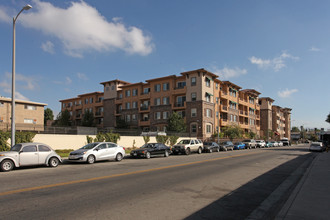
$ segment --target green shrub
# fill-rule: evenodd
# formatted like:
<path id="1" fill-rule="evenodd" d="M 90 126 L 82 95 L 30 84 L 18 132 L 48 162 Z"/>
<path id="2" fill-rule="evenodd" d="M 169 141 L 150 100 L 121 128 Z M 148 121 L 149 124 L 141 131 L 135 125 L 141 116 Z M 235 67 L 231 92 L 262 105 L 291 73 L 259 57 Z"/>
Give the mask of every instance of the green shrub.
<path id="1" fill-rule="evenodd" d="M 8 132 L 0 131 L 0 151 L 7 151 L 11 148 L 10 147 L 8 143 L 8 140 L 10 136 L 10 133 Z"/>
<path id="2" fill-rule="evenodd" d="M 159 143 L 161 143 L 166 144 L 169 138 L 169 136 L 157 135 L 156 137 L 156 141 Z"/>

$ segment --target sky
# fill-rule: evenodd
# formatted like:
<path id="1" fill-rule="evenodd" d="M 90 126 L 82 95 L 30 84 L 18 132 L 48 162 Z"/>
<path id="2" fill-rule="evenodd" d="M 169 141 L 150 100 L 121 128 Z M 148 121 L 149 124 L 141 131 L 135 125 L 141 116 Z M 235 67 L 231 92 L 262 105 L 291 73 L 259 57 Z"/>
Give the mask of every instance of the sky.
<path id="1" fill-rule="evenodd" d="M 330 109 L 330 0 L 268 0 L 183 0 L 173 1 L 151 0 L 87 0 L 83 1 L 27 0 L 0 0 L 0 96 L 11 97 L 12 51 L 12 40 L 13 18 L 28 3 L 33 8 L 22 12 L 16 22 L 16 98 L 36 102 L 47 103 L 56 115 L 60 110 L 60 100 L 76 97 L 81 94 L 104 90 L 100 82 L 118 79 L 134 83 L 169 75 L 180 75 L 181 72 L 203 68 L 218 75 L 220 80 L 228 80 L 246 89 L 254 89 L 262 93 L 259 97 L 270 97 L 275 100 L 274 105 L 292 108 L 292 126 L 330 129 L 330 124 L 325 122 Z"/>

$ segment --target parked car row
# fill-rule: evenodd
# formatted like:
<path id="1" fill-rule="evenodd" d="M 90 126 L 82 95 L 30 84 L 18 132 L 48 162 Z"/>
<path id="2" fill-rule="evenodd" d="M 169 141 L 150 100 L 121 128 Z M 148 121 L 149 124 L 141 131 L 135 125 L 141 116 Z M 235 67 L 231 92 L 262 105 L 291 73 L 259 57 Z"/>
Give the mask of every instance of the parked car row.
<path id="1" fill-rule="evenodd" d="M 160 143 L 147 143 L 140 148 L 131 151 L 130 156 L 133 157 L 140 157 L 149 159 L 153 156 L 162 156 L 167 157 L 171 154 L 183 154 L 188 155 L 193 152 L 200 154 L 203 152 L 209 152 L 209 153 L 222 151 L 248 149 L 260 147 L 273 147 L 284 146 L 283 142 L 270 141 L 266 142 L 262 140 L 258 140 L 248 139 L 241 142 L 232 143 L 231 141 L 225 141 L 220 143 L 212 142 L 203 142 L 199 139 L 184 139 L 174 145 L 172 149 L 164 144 Z M 14 145 L 9 152 L 0 152 L 0 171 L 9 171 L 16 167 L 26 166 L 43 165 L 51 167 L 57 167 L 62 161 L 62 159 L 52 148 L 45 144 L 39 143 L 24 143 Z M 117 144 L 110 142 L 96 142 L 94 143 L 90 143 L 77 150 L 70 152 L 68 159 L 69 162 L 84 162 L 91 164 L 97 161 L 110 160 L 121 161 L 125 155 L 125 148 Z M 311 146 L 310 150 L 318 150 L 320 145 L 322 151 L 324 146 L 314 143 Z"/>

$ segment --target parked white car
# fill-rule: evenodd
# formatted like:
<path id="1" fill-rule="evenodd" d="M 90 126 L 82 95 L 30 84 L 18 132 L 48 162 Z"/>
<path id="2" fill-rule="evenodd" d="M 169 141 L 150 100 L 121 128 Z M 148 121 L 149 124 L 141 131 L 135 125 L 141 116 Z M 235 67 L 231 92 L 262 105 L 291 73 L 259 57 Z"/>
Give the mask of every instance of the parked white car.
<path id="1" fill-rule="evenodd" d="M 265 141 L 263 140 L 256 140 L 256 146 L 260 148 L 264 148 L 266 145 Z"/>
<path id="2" fill-rule="evenodd" d="M 77 150 L 70 152 L 69 157 L 69 161 L 81 161 L 89 163 L 87 164 L 91 164 L 97 161 L 106 160 L 110 160 L 112 159 L 117 161 L 121 161 L 124 158 L 125 154 L 125 148 L 114 143 L 110 142 L 93 142 L 95 143 L 90 143 L 84 146 Z"/>
<path id="3" fill-rule="evenodd" d="M 311 151 L 317 151 L 321 152 L 325 150 L 325 148 L 322 142 L 312 142 L 309 149 Z"/>
<path id="4" fill-rule="evenodd" d="M 4 152 L 0 152 L 0 170 L 5 172 L 11 170 L 15 167 L 29 166 L 40 165 L 46 165 L 52 167 L 57 167 L 62 160 L 61 158 L 52 148 L 45 144 L 39 143 L 20 143 L 22 144 L 17 144 L 12 147 L 10 151 Z"/>

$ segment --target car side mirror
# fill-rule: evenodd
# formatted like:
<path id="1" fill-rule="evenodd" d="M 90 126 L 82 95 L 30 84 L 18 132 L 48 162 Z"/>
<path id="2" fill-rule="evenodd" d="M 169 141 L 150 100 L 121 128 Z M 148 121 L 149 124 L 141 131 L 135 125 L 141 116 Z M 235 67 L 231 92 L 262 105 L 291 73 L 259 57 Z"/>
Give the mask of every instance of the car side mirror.
<path id="1" fill-rule="evenodd" d="M 95 148 L 94 151 L 99 151 L 99 148 Z"/>

